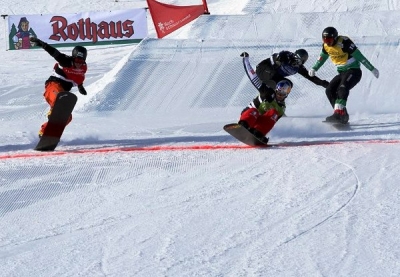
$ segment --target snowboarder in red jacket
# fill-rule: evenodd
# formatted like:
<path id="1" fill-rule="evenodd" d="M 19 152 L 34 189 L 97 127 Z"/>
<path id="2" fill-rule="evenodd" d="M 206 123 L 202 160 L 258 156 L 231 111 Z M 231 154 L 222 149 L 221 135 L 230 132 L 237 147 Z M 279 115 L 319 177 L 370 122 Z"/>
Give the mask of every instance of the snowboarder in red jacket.
<path id="1" fill-rule="evenodd" d="M 44 97 L 46 101 L 50 106 L 50 110 L 47 115 L 50 116 L 58 93 L 61 92 L 70 92 L 73 87 L 77 86 L 79 91 L 82 95 L 86 95 L 87 93 L 83 85 L 87 68 L 86 60 L 87 56 L 87 49 L 82 46 L 77 46 L 73 48 L 71 57 L 62 53 L 55 48 L 39 39 L 31 36 L 30 41 L 41 47 L 53 57 L 57 62 L 54 66 L 52 75 L 45 81 L 45 88 Z M 39 132 L 39 136 L 41 137 L 47 125 L 47 122 L 43 123 Z M 72 118 L 71 114 L 67 124 L 71 122 Z"/>

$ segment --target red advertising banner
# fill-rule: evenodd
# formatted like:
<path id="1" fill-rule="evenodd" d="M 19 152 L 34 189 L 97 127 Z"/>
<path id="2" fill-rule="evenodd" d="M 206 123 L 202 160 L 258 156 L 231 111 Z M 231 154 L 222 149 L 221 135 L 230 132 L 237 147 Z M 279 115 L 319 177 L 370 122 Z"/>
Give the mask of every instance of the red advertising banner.
<path id="1" fill-rule="evenodd" d="M 147 0 L 148 7 L 153 20 L 154 25 L 159 39 L 169 34 L 183 26 L 187 24 L 198 17 L 203 14 L 209 14 L 207 5 L 206 0 L 202 0 L 204 4 L 200 5 L 184 6 L 177 6 L 161 3 L 154 0 Z"/>

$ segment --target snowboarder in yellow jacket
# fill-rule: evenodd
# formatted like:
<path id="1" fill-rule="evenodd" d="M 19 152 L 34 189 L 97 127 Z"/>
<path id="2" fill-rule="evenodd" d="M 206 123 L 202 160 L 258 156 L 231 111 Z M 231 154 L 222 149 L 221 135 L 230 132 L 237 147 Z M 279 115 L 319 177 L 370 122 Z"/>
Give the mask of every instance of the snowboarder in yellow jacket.
<path id="1" fill-rule="evenodd" d="M 326 121 L 333 122 L 348 123 L 349 117 L 346 106 L 350 90 L 361 80 L 362 72 L 360 68 L 360 64 L 363 64 L 367 69 L 371 71 L 377 79 L 379 76 L 379 72 L 367 59 L 360 51 L 351 39 L 345 36 L 339 35 L 337 30 L 333 27 L 326 27 L 322 33 L 322 39 L 323 43 L 321 52 L 319 58 L 309 71 L 309 76 L 315 76 L 316 71 L 322 66 L 329 57 L 337 69 L 338 74 L 332 79 L 326 89 L 326 95 L 334 110 L 334 114 L 326 118 Z"/>

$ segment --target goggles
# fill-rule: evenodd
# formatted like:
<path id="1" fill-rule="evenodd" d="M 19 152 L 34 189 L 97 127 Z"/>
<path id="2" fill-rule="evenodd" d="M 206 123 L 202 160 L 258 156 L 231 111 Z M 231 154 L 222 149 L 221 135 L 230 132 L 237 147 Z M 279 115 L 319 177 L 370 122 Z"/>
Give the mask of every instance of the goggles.
<path id="1" fill-rule="evenodd" d="M 334 38 L 332 37 L 323 37 L 323 42 L 328 45 L 333 45 L 334 41 Z"/>
<path id="2" fill-rule="evenodd" d="M 284 91 L 276 90 L 276 98 L 278 101 L 282 101 L 289 95 Z"/>
<path id="3" fill-rule="evenodd" d="M 276 99 L 279 101 L 283 101 L 289 94 L 291 90 L 291 87 L 289 87 L 286 85 L 280 85 L 279 82 L 275 91 Z"/>
<path id="4" fill-rule="evenodd" d="M 295 66 L 299 66 L 303 64 L 303 60 L 301 58 L 297 53 L 295 57 L 296 58 L 292 61 L 292 65 Z"/>
<path id="5" fill-rule="evenodd" d="M 277 96 L 283 97 L 287 97 L 288 94 L 284 91 L 277 90 L 276 93 Z"/>
<path id="6" fill-rule="evenodd" d="M 79 57 L 75 57 L 77 58 L 74 58 L 74 63 L 77 64 L 84 64 L 85 62 L 85 60 Z"/>

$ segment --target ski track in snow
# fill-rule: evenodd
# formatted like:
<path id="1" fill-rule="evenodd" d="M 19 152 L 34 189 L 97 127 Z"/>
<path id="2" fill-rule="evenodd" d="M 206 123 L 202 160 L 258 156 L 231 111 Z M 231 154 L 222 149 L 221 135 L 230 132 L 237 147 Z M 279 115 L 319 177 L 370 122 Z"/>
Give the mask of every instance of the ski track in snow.
<path id="1" fill-rule="evenodd" d="M 318 227 L 323 224 L 327 221 L 335 216 L 349 204 L 356 195 L 359 189 L 360 183 L 359 179 L 353 167 L 337 160 L 331 160 L 339 164 L 341 164 L 350 169 L 353 176 L 355 180 L 355 184 L 351 187 L 346 186 L 343 191 L 341 191 L 322 200 L 321 202 L 325 202 L 325 201 L 338 196 L 337 202 L 341 201 L 345 202 L 341 205 L 339 203 L 339 207 L 320 221 L 314 225 L 301 231 L 297 234 L 291 235 L 293 236 L 283 243 L 288 243 L 295 239 L 300 237 Z M 339 183 L 337 187 L 340 187 L 341 184 Z M 343 172 L 339 170 L 340 174 Z M 336 187 L 333 185 L 332 189 Z M 349 190 L 353 190 L 350 193 Z M 342 192 L 344 195 L 340 195 Z M 303 214 L 301 217 L 303 218 Z M 345 198 L 348 197 L 348 199 Z"/>

